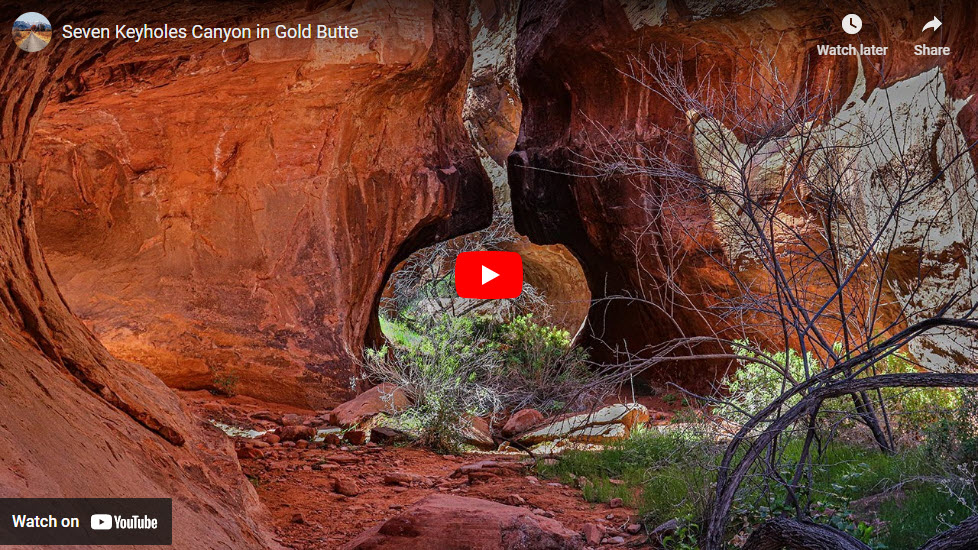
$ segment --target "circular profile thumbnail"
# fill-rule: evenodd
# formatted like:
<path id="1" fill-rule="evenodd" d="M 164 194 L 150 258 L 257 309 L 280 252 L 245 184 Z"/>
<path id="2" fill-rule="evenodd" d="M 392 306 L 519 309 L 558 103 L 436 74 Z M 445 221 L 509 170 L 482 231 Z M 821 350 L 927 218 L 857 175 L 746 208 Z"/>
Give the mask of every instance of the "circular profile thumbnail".
<path id="1" fill-rule="evenodd" d="M 50 23 L 46 17 L 39 13 L 35 12 L 27 12 L 20 16 L 15 22 L 13 26 L 13 38 L 17 46 L 21 49 L 27 52 L 36 52 L 42 50 L 50 43 L 52 36 L 52 28 Z"/>

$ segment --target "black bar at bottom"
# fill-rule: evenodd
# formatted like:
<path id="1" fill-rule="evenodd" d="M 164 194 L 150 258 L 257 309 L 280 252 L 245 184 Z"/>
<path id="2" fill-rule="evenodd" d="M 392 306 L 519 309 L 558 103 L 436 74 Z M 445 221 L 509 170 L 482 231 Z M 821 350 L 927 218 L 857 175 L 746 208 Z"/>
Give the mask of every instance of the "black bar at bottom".
<path id="1" fill-rule="evenodd" d="M 99 499 L 25 498 L 1 498 L 0 503 L 0 546 L 13 545 L 172 545 L 172 499 L 151 498 Z"/>

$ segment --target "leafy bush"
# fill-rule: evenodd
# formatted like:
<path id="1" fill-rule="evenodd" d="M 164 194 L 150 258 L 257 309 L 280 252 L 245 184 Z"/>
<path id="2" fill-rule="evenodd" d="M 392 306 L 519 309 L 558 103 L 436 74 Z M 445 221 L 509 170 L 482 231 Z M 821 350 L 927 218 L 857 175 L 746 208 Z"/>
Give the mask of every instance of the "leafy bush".
<path id="1" fill-rule="evenodd" d="M 364 368 L 367 375 L 380 381 L 393 383 L 403 389 L 412 400 L 413 407 L 401 415 L 400 421 L 418 430 L 420 444 L 448 452 L 457 452 L 463 430 L 467 427 L 466 415 L 480 416 L 494 415 L 501 409 L 497 392 L 485 384 L 486 374 L 496 368 L 498 357 L 480 326 L 473 319 L 442 316 L 427 326 L 410 345 L 385 346 L 378 350 L 366 350 Z"/>
<path id="2" fill-rule="evenodd" d="M 739 341 L 734 343 L 742 357 L 736 372 L 725 377 L 721 383 L 730 396 L 714 408 L 714 413 L 722 419 L 735 423 L 740 423 L 761 410 L 788 389 L 814 375 L 820 370 L 821 366 L 815 357 L 809 355 L 806 362 L 797 350 L 766 352 L 757 351 L 757 346 L 747 341 Z M 919 434 L 921 426 L 928 426 L 942 419 L 946 411 L 958 408 L 961 402 L 959 391 L 942 388 L 884 388 L 880 393 L 885 404 L 887 417 L 895 423 L 899 431 L 905 434 Z M 909 361 L 897 353 L 874 365 L 872 370 L 877 374 L 892 374 L 918 372 L 917 368 Z M 826 401 L 825 410 L 840 411 L 851 409 L 851 405 L 843 405 L 844 398 Z M 795 396 L 786 401 L 787 408 L 800 401 L 800 396 Z M 841 345 L 836 344 L 837 354 L 842 352 Z"/>
<path id="3" fill-rule="evenodd" d="M 936 420 L 926 431 L 925 449 L 929 456 L 936 462 L 950 464 L 978 463 L 978 425 L 976 421 L 978 417 L 978 392 L 971 390 L 957 390 L 957 395 L 960 402 L 959 406 Z"/>
<path id="4" fill-rule="evenodd" d="M 906 434 L 919 435 L 923 428 L 945 419 L 947 412 L 957 410 L 962 404 L 962 391 L 944 388 L 886 388 L 881 391 L 886 404 L 889 416 L 894 419 L 900 431 Z M 877 365 L 877 372 L 891 374 L 918 372 L 917 368 L 903 357 L 896 354 L 888 357 L 885 362 Z"/>
<path id="5" fill-rule="evenodd" d="M 697 550 L 701 548 L 699 540 L 701 529 L 699 525 L 691 521 L 691 518 L 686 518 L 674 532 L 663 537 L 661 542 L 662 546 L 665 550 Z"/>
<path id="6" fill-rule="evenodd" d="M 366 376 L 380 382 L 389 382 L 401 387 L 412 397 L 414 406 L 399 419 L 401 425 L 419 432 L 421 444 L 448 451 L 456 451 L 462 431 L 466 428 L 466 416 L 497 416 L 503 411 L 534 407 L 550 412 L 567 407 L 582 408 L 592 404 L 599 393 L 588 368 L 583 350 L 572 348 L 568 332 L 535 323 L 531 315 L 521 316 L 509 322 L 501 322 L 492 317 L 477 315 L 456 316 L 440 315 L 423 322 L 408 319 L 384 320 L 382 325 L 392 344 L 365 353 L 364 371 Z"/>
<path id="7" fill-rule="evenodd" d="M 237 393 L 237 389 L 239 382 L 238 376 L 231 372 L 224 371 L 214 372 L 212 379 L 213 389 L 212 393 L 229 397 L 234 397 Z"/>
<path id="8" fill-rule="evenodd" d="M 569 333 L 556 327 L 546 326 L 535 323 L 531 313 L 496 326 L 492 339 L 499 352 L 501 363 L 494 385 L 505 398 L 505 405 L 512 410 L 531 407 L 547 412 L 554 412 L 567 408 L 578 409 L 596 401 L 601 388 L 594 383 L 594 376 L 587 362 L 585 350 L 573 347 Z"/>
<path id="9" fill-rule="evenodd" d="M 723 377 L 721 383 L 729 393 L 729 397 L 714 409 L 714 413 L 725 420 L 736 423 L 741 423 L 759 412 L 788 389 L 817 372 L 819 363 L 812 355 L 807 356 L 808 373 L 805 358 L 797 351 L 792 349 L 770 353 L 759 352 L 750 342 L 738 341 L 739 353 L 743 358 L 734 374 Z M 800 400 L 800 396 L 796 396 L 787 401 L 787 407 L 793 406 Z M 779 366 L 776 370 L 772 365 Z"/>

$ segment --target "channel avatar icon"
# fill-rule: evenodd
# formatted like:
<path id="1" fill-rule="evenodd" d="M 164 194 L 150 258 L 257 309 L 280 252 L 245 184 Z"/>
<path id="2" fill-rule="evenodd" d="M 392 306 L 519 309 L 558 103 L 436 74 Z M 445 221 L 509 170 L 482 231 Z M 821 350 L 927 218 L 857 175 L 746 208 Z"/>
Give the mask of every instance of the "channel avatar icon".
<path id="1" fill-rule="evenodd" d="M 22 50 L 29 52 L 36 52 L 45 48 L 50 42 L 52 38 L 52 28 L 50 23 L 46 17 L 39 13 L 35 12 L 28 12 L 23 14 L 14 22 L 12 35 L 16 45 Z"/>
<path id="2" fill-rule="evenodd" d="M 455 267 L 455 285 L 458 296 L 462 298 L 485 299 L 509 299 L 518 297 L 522 293 L 523 279 L 522 259 L 517 252 L 491 251 L 463 252 L 457 256 Z"/>

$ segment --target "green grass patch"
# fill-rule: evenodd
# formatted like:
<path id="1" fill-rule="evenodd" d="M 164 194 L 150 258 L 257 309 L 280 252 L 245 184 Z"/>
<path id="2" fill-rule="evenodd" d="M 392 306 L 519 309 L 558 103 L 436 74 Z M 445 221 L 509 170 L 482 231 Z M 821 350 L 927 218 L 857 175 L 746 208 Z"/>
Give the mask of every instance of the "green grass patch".
<path id="1" fill-rule="evenodd" d="M 379 318 L 381 329 L 387 339 L 396 345 L 405 346 L 416 344 L 421 341 L 421 335 L 409 327 L 405 322 L 389 319 L 382 315 Z"/>
<path id="2" fill-rule="evenodd" d="M 922 449 L 911 449 L 892 455 L 851 444 L 835 443 L 817 457 L 811 498 L 817 518 L 862 538 L 873 547 L 893 550 L 914 549 L 929 538 L 968 517 L 969 509 L 926 478 L 941 475 Z M 568 451 L 557 462 L 539 465 L 540 476 L 557 479 L 581 487 L 583 497 L 590 502 L 601 503 L 617 497 L 637 509 L 648 526 L 653 527 L 672 518 L 685 518 L 700 524 L 714 487 L 715 469 L 721 449 L 717 444 L 688 435 L 639 430 L 630 438 L 599 451 Z M 764 499 L 759 491 L 746 485 L 738 507 L 741 517 L 754 524 L 778 508 L 776 503 L 784 501 L 784 495 L 776 492 Z M 855 500 L 891 492 L 900 494 L 898 498 L 882 497 L 866 510 L 851 512 Z M 784 453 L 789 463 L 800 455 L 801 442 L 791 442 Z M 826 509 L 837 510 L 835 518 L 821 515 Z M 883 523 L 883 528 L 872 526 L 874 517 Z M 905 482 L 898 491 L 890 491 L 901 482 Z"/>
<path id="3" fill-rule="evenodd" d="M 917 548 L 934 535 L 945 530 L 969 517 L 970 511 L 953 497 L 933 484 L 920 484 L 905 491 L 905 499 L 892 499 L 884 501 L 880 507 L 879 518 L 887 524 L 887 529 L 880 539 L 891 550 L 913 549 Z"/>
<path id="4" fill-rule="evenodd" d="M 630 438 L 599 451 L 567 451 L 556 463 L 539 466 L 540 474 L 545 477 L 556 478 L 566 483 L 575 483 L 581 488 L 583 497 L 590 502 L 607 502 L 613 498 L 621 498 L 628 505 L 636 508 L 648 524 L 657 524 L 672 518 L 701 514 L 715 479 L 714 471 L 702 463 L 703 457 L 715 454 L 716 445 L 688 435 L 676 433 L 665 434 L 648 430 L 635 430 Z"/>

